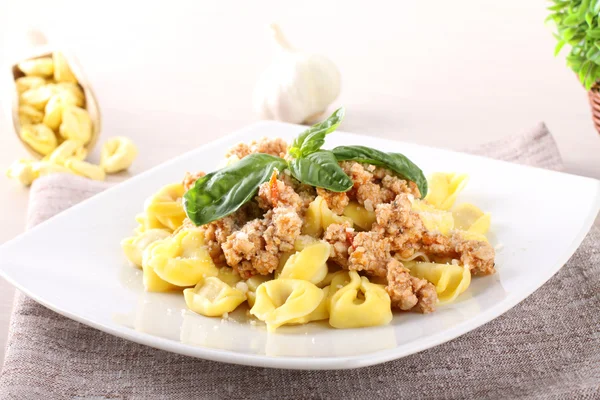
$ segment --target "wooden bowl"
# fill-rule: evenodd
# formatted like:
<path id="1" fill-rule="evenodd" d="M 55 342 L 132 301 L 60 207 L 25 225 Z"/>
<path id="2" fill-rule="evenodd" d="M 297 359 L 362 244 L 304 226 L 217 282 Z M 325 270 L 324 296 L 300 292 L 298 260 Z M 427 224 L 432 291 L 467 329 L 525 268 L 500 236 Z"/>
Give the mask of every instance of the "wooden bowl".
<path id="1" fill-rule="evenodd" d="M 20 135 L 21 127 L 19 116 L 19 95 L 17 91 L 15 80 L 26 75 L 17 67 L 19 63 L 26 60 L 47 57 L 52 57 L 53 52 L 60 51 L 65 58 L 71 70 L 84 94 L 85 100 L 84 107 L 89 114 L 92 124 L 92 132 L 90 140 L 85 146 L 89 154 L 93 149 L 101 132 L 101 115 L 97 100 L 91 85 L 83 73 L 80 65 L 75 57 L 64 50 L 55 48 L 47 42 L 45 35 L 38 31 L 29 32 L 29 47 L 23 52 L 11 63 L 10 80 L 12 84 L 8 89 L 11 90 L 12 99 L 11 104 L 11 114 L 14 131 L 20 141 L 27 150 L 37 159 L 44 157 L 21 139 Z"/>

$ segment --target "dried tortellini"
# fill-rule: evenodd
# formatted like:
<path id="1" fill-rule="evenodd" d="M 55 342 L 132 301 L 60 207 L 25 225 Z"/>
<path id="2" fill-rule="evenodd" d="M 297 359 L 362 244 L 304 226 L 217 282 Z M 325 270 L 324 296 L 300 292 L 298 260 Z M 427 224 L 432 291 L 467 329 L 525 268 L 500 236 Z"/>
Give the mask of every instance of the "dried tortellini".
<path id="1" fill-rule="evenodd" d="M 369 282 L 368 278 L 359 276 L 355 271 L 350 271 L 349 274 L 350 281 L 340 288 L 336 287 L 340 285 L 335 278 L 330 287 L 330 294 L 331 298 L 329 307 L 330 317 L 329 321 L 330 325 L 336 328 L 352 328 L 372 326 L 385 325 L 389 323 L 393 317 L 391 309 L 391 300 L 383 285 L 374 284 Z"/>
<path id="2" fill-rule="evenodd" d="M 325 295 L 324 291 L 308 281 L 296 279 L 276 279 L 264 283 L 259 286 L 256 292 L 256 298 L 253 306 L 249 312 L 255 316 L 266 324 L 269 331 L 274 331 L 282 325 L 298 323 L 301 319 L 310 315 L 321 303 Z"/>
<path id="3" fill-rule="evenodd" d="M 129 168 L 133 162 L 137 155 L 137 149 L 131 140 L 125 137 L 114 137 L 105 142 L 102 148 L 100 166 L 108 173 L 115 173 Z"/>
<path id="4" fill-rule="evenodd" d="M 71 173 L 102 181 L 107 173 L 112 173 L 128 168 L 136 157 L 137 151 L 131 140 L 121 137 L 109 139 L 103 148 L 101 167 L 85 162 L 87 155 L 86 147 L 93 139 L 95 125 L 86 108 L 86 96 L 76 77 L 63 54 L 55 51 L 52 56 L 26 60 L 17 65 L 24 75 L 15 79 L 15 86 L 19 101 L 17 112 L 18 116 L 18 133 L 23 142 L 41 156 L 45 156 L 42 164 L 34 160 L 18 160 L 6 174 L 27 186 L 40 176 L 57 172 Z M 28 172 L 36 170 L 43 172 L 38 174 Z"/>
<path id="5" fill-rule="evenodd" d="M 218 270 L 204 245 L 203 232 L 196 230 L 187 230 L 183 229 L 174 235 L 161 240 L 158 240 L 149 245 L 144 252 L 143 261 L 142 265 L 144 269 L 148 268 L 152 268 L 161 279 L 174 285 L 183 287 L 195 285 L 205 277 L 218 275 Z"/>
<path id="6" fill-rule="evenodd" d="M 217 277 L 208 277 L 201 280 L 195 287 L 184 290 L 184 295 L 187 306 L 193 311 L 199 314 L 210 317 L 221 316 L 234 310 L 242 303 L 246 300 L 246 294 L 242 291 L 228 284 Z"/>

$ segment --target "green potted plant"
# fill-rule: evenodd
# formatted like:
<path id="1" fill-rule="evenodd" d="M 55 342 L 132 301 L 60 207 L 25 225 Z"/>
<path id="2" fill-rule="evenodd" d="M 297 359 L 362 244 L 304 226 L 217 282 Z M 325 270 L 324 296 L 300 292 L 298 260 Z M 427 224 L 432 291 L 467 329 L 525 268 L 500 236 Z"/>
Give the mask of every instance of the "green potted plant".
<path id="1" fill-rule="evenodd" d="M 551 0 L 552 5 L 548 9 L 552 12 L 546 20 L 554 22 L 556 29 L 554 35 L 558 41 L 555 50 L 555 57 L 565 45 L 570 46 L 571 50 L 566 58 L 567 64 L 576 74 L 588 92 L 594 123 L 600 134 L 600 23 L 599 19 L 600 9 L 600 0 Z"/>

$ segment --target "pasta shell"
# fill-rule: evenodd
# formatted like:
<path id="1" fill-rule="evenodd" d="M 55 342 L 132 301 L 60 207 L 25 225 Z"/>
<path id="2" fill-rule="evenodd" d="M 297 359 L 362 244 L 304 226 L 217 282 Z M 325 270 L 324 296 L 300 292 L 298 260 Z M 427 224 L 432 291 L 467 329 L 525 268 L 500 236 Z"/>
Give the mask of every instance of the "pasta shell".
<path id="1" fill-rule="evenodd" d="M 92 134 L 92 123 L 88 112 L 84 109 L 74 106 L 65 106 L 62 115 L 62 121 L 59 128 L 60 135 L 65 139 L 70 139 L 78 141 L 85 145 L 90 141 Z"/>
<path id="2" fill-rule="evenodd" d="M 38 88 L 45 85 L 46 81 L 44 78 L 35 76 L 26 76 L 15 79 L 15 83 L 16 89 L 19 95 L 30 89 Z"/>
<path id="3" fill-rule="evenodd" d="M 97 165 L 82 161 L 73 158 L 69 158 L 64 162 L 64 166 L 78 175 L 80 175 L 94 180 L 103 181 L 105 178 L 105 174 L 104 170 Z"/>
<path id="4" fill-rule="evenodd" d="M 60 52 L 53 52 L 54 72 L 54 80 L 58 82 L 69 82 L 76 83 L 77 80 L 70 68 L 64 55 Z"/>
<path id="5" fill-rule="evenodd" d="M 50 154 L 57 146 L 57 139 L 53 131 L 43 124 L 36 124 L 34 125 L 28 125 L 22 126 L 20 134 L 22 140 L 30 146 L 37 152 L 43 155 Z"/>
<path id="6" fill-rule="evenodd" d="M 32 59 L 24 61 L 18 64 L 18 68 L 27 76 L 52 77 L 54 72 L 54 64 L 52 58 L 48 57 L 41 57 L 43 58 Z"/>
<path id="7" fill-rule="evenodd" d="M 137 148 L 131 140 L 125 137 L 114 137 L 104 143 L 101 153 L 101 159 L 100 164 L 107 173 L 115 173 L 129 168 L 137 156 Z"/>

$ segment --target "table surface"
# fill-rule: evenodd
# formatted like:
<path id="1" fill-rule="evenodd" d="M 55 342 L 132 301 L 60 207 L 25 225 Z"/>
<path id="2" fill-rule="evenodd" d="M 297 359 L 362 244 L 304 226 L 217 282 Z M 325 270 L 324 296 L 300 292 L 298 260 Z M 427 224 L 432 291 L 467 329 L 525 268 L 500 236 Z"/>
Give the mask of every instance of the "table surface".
<path id="1" fill-rule="evenodd" d="M 586 93 L 565 65 L 563 57 L 553 58 L 554 37 L 544 24 L 546 1 L 482 2 L 476 0 L 390 3 L 373 1 L 366 10 L 363 2 L 346 1 L 342 9 L 338 3 L 312 0 L 291 5 L 273 0 L 248 3 L 229 1 L 214 2 L 179 1 L 176 8 L 164 2 L 145 2 L 143 9 L 136 2 L 18 1 L 14 0 L 0 3 L 0 59 L 7 74 L 6 62 L 21 41 L 20 33 L 27 24 L 44 29 L 54 41 L 75 52 L 95 90 L 103 113 L 102 139 L 119 135 L 130 136 L 138 145 L 140 155 L 129 173 L 135 174 L 255 121 L 251 104 L 253 87 L 261 71 L 269 64 L 274 50 L 265 27 L 276 20 L 296 47 L 328 55 L 340 68 L 343 82 L 342 94 L 334 104 L 348 108 L 343 130 L 442 147 L 458 149 L 525 131 L 543 120 L 554 135 L 569 172 L 600 178 L 600 136 L 593 128 Z M 26 215 L 28 190 L 0 176 L 1 243 L 23 232 Z M 28 156 L 17 140 L 5 115 L 0 115 L 0 168 L 5 169 L 14 159 Z M 2 359 L 13 292 L 10 285 L 0 279 L 0 363 Z M 117 180 L 127 178 L 127 174 L 111 178 Z M 98 160 L 97 149 L 91 159 Z"/>

